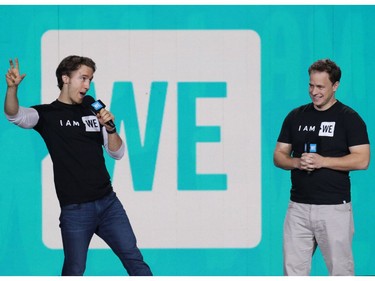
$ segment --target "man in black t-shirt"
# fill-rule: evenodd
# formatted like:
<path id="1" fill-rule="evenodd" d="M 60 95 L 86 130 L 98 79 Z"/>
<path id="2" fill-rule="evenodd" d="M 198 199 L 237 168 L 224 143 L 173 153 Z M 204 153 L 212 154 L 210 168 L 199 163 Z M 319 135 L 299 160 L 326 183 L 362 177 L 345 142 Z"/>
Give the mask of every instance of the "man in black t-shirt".
<path id="1" fill-rule="evenodd" d="M 287 170 L 291 170 L 291 179 L 292 183 L 290 200 L 284 224 L 283 252 L 284 258 L 284 275 L 309 275 L 311 268 L 311 259 L 318 245 L 323 255 L 330 275 L 354 275 L 354 265 L 352 251 L 352 239 L 354 231 L 351 200 L 349 172 L 353 170 L 366 170 L 369 164 L 370 152 L 369 140 L 365 123 L 356 112 L 336 99 L 335 94 L 339 86 L 341 75 L 341 70 L 334 62 L 328 59 L 316 61 L 311 65 L 308 71 L 310 77 L 309 92 L 312 103 L 301 106 L 291 111 L 284 120 L 274 153 L 274 162 L 277 167 Z"/>
<path id="2" fill-rule="evenodd" d="M 96 234 L 106 242 L 120 259 L 129 275 L 152 275 L 150 268 L 143 260 L 142 255 L 137 246 L 136 239 L 125 211 L 121 203 L 113 190 L 109 174 L 106 168 L 103 153 L 103 147 L 112 158 L 121 159 L 124 154 L 125 146 L 114 126 L 114 115 L 103 107 L 96 115 L 82 103 L 89 89 L 96 67 L 95 63 L 90 58 L 77 56 L 69 56 L 62 60 L 56 71 L 57 80 L 60 93 L 57 99 L 50 104 L 38 105 L 28 108 L 19 106 L 17 94 L 19 85 L 26 76 L 20 74 L 18 60 L 10 61 L 10 67 L 6 75 L 7 89 L 4 108 L 8 120 L 23 128 L 32 128 L 40 134 L 45 142 L 52 159 L 56 192 L 61 207 L 60 224 L 65 258 L 61 275 L 83 275 L 85 270 L 88 247 L 93 235 Z"/>

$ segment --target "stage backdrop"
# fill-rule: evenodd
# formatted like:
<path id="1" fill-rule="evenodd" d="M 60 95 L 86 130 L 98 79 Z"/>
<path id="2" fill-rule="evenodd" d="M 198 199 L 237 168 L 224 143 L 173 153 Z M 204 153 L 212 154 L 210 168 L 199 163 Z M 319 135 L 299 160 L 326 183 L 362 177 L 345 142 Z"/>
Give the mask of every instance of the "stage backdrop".
<path id="1" fill-rule="evenodd" d="M 337 98 L 356 109 L 367 123 L 371 142 L 374 137 L 375 126 L 371 105 L 375 104 L 372 83 L 373 78 L 375 39 L 374 6 L 46 6 L 0 6 L 0 70 L 5 75 L 11 58 L 19 58 L 21 71 L 27 75 L 19 89 L 20 104 L 26 106 L 55 101 L 59 93 L 55 75 L 57 64 L 66 56 L 73 54 L 92 57 L 98 66 L 89 94 L 103 101 L 114 114 L 119 131 L 126 143 L 126 156 L 118 162 L 106 157 L 113 185 L 129 216 L 143 254 L 155 275 L 282 275 L 282 228 L 290 191 L 290 173 L 274 167 L 272 159 L 273 152 L 283 119 L 290 110 L 309 101 L 307 67 L 319 58 L 331 58 L 341 66 L 343 75 Z M 0 137 L 2 148 L 0 200 L 0 275 L 60 275 L 63 253 L 58 222 L 59 208 L 54 189 L 51 160 L 41 137 L 34 130 L 23 130 L 9 123 L 2 113 L 0 120 Z M 371 164 L 368 171 L 351 172 L 355 225 L 354 252 L 357 275 L 374 275 L 375 219 L 372 203 L 375 199 L 373 169 Z M 117 257 L 100 239 L 94 236 L 88 256 L 86 275 L 126 275 Z M 327 271 L 319 250 L 313 260 L 312 275 L 326 275 Z M 0 84 L 0 91 L 4 97 L 6 85 L 4 77 Z M 60 126 L 77 126 L 72 120 Z"/>

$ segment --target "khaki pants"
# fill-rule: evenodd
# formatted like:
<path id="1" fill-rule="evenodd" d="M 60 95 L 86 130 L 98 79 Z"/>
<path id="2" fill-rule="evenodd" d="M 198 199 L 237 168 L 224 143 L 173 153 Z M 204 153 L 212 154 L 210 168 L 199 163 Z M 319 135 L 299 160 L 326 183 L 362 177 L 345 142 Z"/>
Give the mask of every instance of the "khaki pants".
<path id="1" fill-rule="evenodd" d="M 319 246 L 330 275 L 354 275 L 354 265 L 352 253 L 352 240 L 354 232 L 352 209 L 351 203 L 347 203 L 336 205 L 314 205 L 297 203 L 290 201 L 287 212 L 284 224 L 283 252 L 284 258 L 284 275 L 310 275 L 312 257 L 318 245 Z"/>

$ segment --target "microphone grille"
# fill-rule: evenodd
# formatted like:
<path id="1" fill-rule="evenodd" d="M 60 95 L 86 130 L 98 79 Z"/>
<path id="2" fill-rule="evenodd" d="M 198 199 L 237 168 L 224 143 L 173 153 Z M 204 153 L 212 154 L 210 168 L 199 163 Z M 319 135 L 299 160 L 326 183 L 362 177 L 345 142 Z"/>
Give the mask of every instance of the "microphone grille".
<path id="1" fill-rule="evenodd" d="M 83 99 L 82 104 L 85 108 L 90 108 L 90 107 L 95 101 L 95 100 L 92 96 L 88 95 L 85 95 Z"/>

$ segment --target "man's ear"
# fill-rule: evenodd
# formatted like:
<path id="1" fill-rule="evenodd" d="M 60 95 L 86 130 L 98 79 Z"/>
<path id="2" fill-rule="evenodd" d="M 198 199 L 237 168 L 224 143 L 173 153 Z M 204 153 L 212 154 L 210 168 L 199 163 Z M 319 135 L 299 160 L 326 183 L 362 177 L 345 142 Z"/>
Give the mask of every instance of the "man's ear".
<path id="1" fill-rule="evenodd" d="M 65 84 L 67 84 L 69 81 L 69 76 L 67 75 L 62 75 L 62 79 Z"/>
<path id="2" fill-rule="evenodd" d="M 337 80 L 333 85 L 333 91 L 336 92 L 340 84 L 339 80 L 338 82 Z"/>

